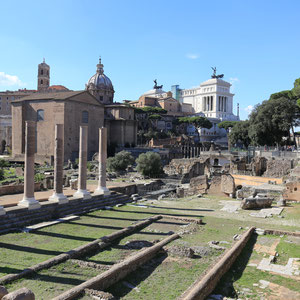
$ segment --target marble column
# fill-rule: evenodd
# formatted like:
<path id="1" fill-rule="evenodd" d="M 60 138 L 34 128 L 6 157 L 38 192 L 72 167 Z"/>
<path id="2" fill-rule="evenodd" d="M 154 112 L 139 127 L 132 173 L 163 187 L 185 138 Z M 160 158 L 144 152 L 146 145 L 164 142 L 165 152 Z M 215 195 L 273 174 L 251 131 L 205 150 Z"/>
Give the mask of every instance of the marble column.
<path id="1" fill-rule="evenodd" d="M 89 199 L 91 198 L 91 194 L 87 191 L 86 187 L 87 175 L 87 164 L 88 132 L 88 126 L 80 126 L 80 131 L 79 152 L 79 171 L 78 184 L 78 188 L 74 195 L 74 198 L 78 198 Z"/>
<path id="2" fill-rule="evenodd" d="M 94 195 L 108 195 L 111 193 L 110 192 L 106 186 L 106 170 L 107 150 L 107 129 L 103 127 L 99 129 L 99 168 L 98 166 L 99 171 L 99 175 L 98 186 L 94 193 Z"/>
<path id="3" fill-rule="evenodd" d="M 63 193 L 63 164 L 64 160 L 63 145 L 63 131 L 64 129 L 63 124 L 56 124 L 55 129 L 55 139 L 54 160 L 54 188 L 53 195 L 49 197 L 49 201 L 57 202 L 60 204 L 68 203 L 68 199 Z"/>
<path id="4" fill-rule="evenodd" d="M 3 207 L 4 206 L 0 206 L 0 216 L 7 214 L 6 213 L 6 212 Z"/>
<path id="5" fill-rule="evenodd" d="M 26 121 L 25 128 L 25 154 L 24 161 L 25 159 L 24 180 L 24 195 L 22 200 L 17 205 L 20 206 L 26 207 L 29 209 L 35 209 L 40 208 L 40 203 L 35 199 L 34 194 L 34 159 L 36 144 L 36 125 L 34 121 Z"/>

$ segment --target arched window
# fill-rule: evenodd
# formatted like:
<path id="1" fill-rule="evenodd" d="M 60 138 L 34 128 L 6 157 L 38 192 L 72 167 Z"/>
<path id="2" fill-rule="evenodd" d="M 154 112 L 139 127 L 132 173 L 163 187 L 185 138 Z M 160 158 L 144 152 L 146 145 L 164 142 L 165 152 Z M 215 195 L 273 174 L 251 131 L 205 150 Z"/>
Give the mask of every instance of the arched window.
<path id="1" fill-rule="evenodd" d="M 38 111 L 37 109 L 37 121 L 43 121 L 44 119 L 44 110 L 43 109 L 39 109 Z"/>
<path id="2" fill-rule="evenodd" d="M 43 80 L 41 80 L 41 84 L 43 84 Z"/>
<path id="3" fill-rule="evenodd" d="M 43 68 L 41 71 L 41 75 L 43 75 Z"/>
<path id="4" fill-rule="evenodd" d="M 48 69 L 47 74 L 49 77 L 49 71 Z"/>
<path id="5" fill-rule="evenodd" d="M 88 112 L 87 111 L 83 111 L 82 114 L 82 123 L 88 123 Z"/>

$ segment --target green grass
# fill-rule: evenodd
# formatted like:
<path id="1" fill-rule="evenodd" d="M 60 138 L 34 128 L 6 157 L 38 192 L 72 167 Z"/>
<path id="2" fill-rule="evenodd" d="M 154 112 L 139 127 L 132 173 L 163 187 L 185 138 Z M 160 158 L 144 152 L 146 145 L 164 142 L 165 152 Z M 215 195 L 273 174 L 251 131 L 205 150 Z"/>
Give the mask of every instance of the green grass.
<path id="1" fill-rule="evenodd" d="M 148 208 L 129 205 L 119 207 L 109 211 L 98 211 L 81 216 L 79 220 L 60 224 L 42 229 L 34 233 L 13 233 L 0 236 L 0 276 L 21 271 L 25 268 L 45 260 L 130 225 L 134 222 L 159 214 L 174 215 L 185 217 L 201 218 L 206 225 L 196 225 L 197 231 L 186 235 L 168 245 L 201 246 L 207 246 L 208 241 L 226 241 L 230 244 L 220 244 L 228 249 L 232 244 L 234 234 L 241 234 L 250 226 L 296 231 L 299 223 L 297 215 L 300 208 L 298 204 L 285 211 L 286 218 L 279 220 L 278 218 L 262 219 L 249 217 L 249 211 L 242 211 L 236 214 L 220 211 L 219 200 L 233 200 L 225 197 L 207 195 L 205 198 L 190 197 L 183 199 L 164 199 L 160 201 L 149 201 L 140 203 Z M 124 280 L 137 287 L 139 291 L 130 289 L 120 282 L 109 288 L 112 293 L 125 299 L 163 299 L 175 299 L 189 287 L 223 252 L 215 250 L 206 256 L 193 259 L 173 257 L 168 257 L 162 253 L 133 273 L 127 276 Z M 7 286 L 11 291 L 24 286 L 32 289 L 36 294 L 36 299 L 50 299 L 54 296 L 102 272 L 103 271 L 80 267 L 68 261 L 62 264 L 40 272 L 34 276 L 13 282 Z M 260 261 L 264 255 L 252 251 L 255 242 L 252 238 L 231 269 L 223 278 L 216 291 L 228 296 L 238 292 L 245 287 L 250 289 L 253 294 L 248 296 L 255 299 L 258 290 L 252 285 L 262 279 L 283 285 L 296 291 L 300 289 L 293 280 L 263 272 L 247 265 L 250 260 Z M 145 240 L 154 242 L 164 238 L 172 231 L 177 232 L 188 222 L 165 218 L 130 236 L 123 238 L 120 242 L 98 253 L 92 253 L 88 256 L 81 259 L 107 265 L 111 265 L 138 251 L 122 247 L 126 242 L 134 240 Z M 277 248 L 279 254 L 278 263 L 286 262 L 289 257 L 299 257 L 299 244 L 286 243 L 289 237 L 283 237 Z M 281 224 L 286 220 L 295 220 L 295 225 Z M 272 239 L 280 237 L 263 236 Z M 80 299 L 89 299 L 87 295 Z"/>

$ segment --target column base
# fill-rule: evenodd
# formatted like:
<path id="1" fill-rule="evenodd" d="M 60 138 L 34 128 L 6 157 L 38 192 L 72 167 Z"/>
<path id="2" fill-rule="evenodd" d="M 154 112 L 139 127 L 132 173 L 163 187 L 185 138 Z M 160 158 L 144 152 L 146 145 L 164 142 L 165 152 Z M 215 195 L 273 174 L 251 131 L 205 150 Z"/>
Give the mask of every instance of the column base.
<path id="1" fill-rule="evenodd" d="M 6 212 L 3 207 L 4 206 L 0 206 L 0 216 L 7 214 L 6 213 Z"/>
<path id="2" fill-rule="evenodd" d="M 33 197 L 32 198 L 28 198 L 24 196 L 24 197 L 18 204 L 18 206 L 25 207 L 29 209 L 29 210 L 34 209 L 39 209 L 41 206 L 39 202 Z"/>
<path id="3" fill-rule="evenodd" d="M 84 200 L 91 199 L 91 194 L 86 190 L 78 189 L 73 196 L 75 198 L 83 198 Z"/>
<path id="4" fill-rule="evenodd" d="M 64 204 L 69 202 L 68 198 L 62 193 L 58 193 L 54 192 L 52 196 L 50 196 L 48 200 L 53 202 L 57 202 L 59 204 Z"/>
<path id="5" fill-rule="evenodd" d="M 99 187 L 99 185 L 95 191 L 94 191 L 93 195 L 110 195 L 111 193 L 107 187 Z"/>

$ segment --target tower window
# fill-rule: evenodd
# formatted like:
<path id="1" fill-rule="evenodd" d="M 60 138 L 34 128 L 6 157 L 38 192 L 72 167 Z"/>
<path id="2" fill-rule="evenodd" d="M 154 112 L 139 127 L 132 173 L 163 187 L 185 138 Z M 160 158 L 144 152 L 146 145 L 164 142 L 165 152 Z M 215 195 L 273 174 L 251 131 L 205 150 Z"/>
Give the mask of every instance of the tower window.
<path id="1" fill-rule="evenodd" d="M 43 80 L 41 80 L 41 84 L 43 84 Z"/>
<path id="2" fill-rule="evenodd" d="M 41 75 L 43 75 L 43 68 L 41 71 Z"/>
<path id="3" fill-rule="evenodd" d="M 103 101 L 103 96 L 100 96 L 100 101 Z"/>
<path id="4" fill-rule="evenodd" d="M 48 69 L 47 74 L 49 77 L 49 71 Z"/>
<path id="5" fill-rule="evenodd" d="M 83 111 L 82 114 L 82 123 L 88 123 L 88 112 L 87 111 Z"/>
<path id="6" fill-rule="evenodd" d="M 43 109 L 39 109 L 38 111 L 37 109 L 37 121 L 44 121 L 44 110 Z"/>

